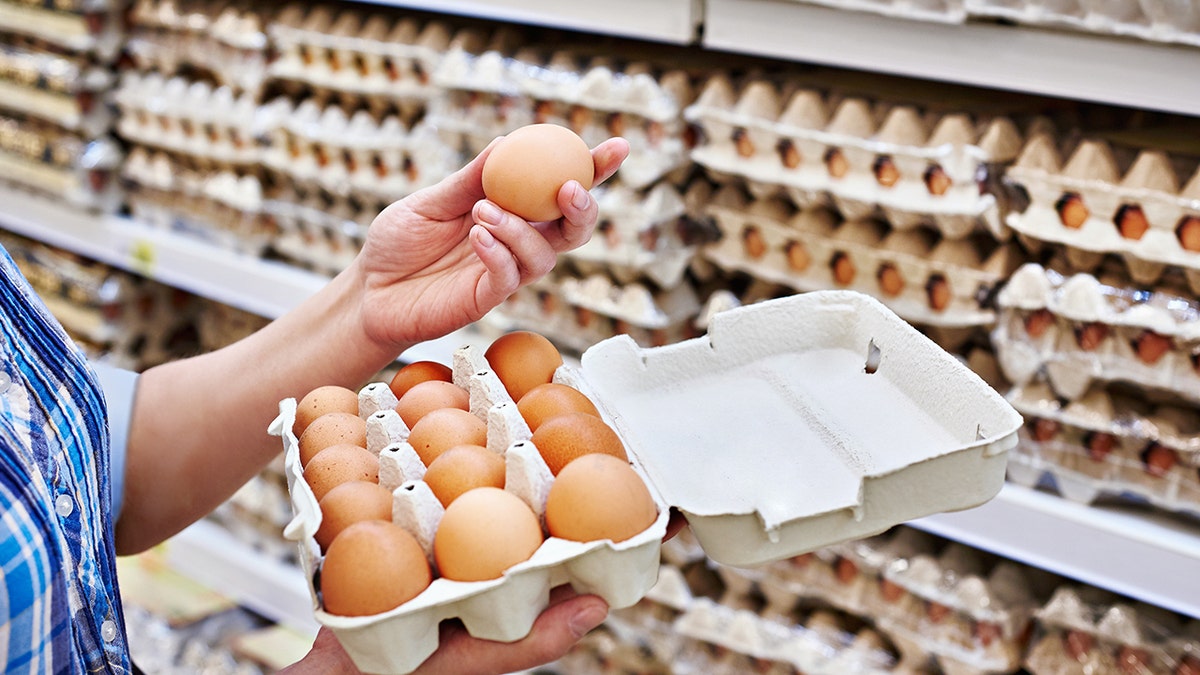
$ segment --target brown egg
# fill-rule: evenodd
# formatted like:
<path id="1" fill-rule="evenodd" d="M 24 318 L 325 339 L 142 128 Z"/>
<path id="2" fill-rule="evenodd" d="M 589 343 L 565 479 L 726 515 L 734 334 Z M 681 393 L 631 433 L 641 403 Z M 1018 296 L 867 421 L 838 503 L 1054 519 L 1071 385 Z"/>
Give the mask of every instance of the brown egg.
<path id="1" fill-rule="evenodd" d="M 877 279 L 881 292 L 885 295 L 891 297 L 896 297 L 903 291 L 905 284 L 903 277 L 895 265 L 889 263 L 885 263 L 879 267 L 877 274 Z"/>
<path id="2" fill-rule="evenodd" d="M 345 387 L 334 385 L 326 385 L 313 389 L 298 402 L 293 430 L 298 438 L 314 420 L 329 412 L 343 412 L 357 416 L 359 412 L 358 397 L 357 393 Z"/>
<path id="3" fill-rule="evenodd" d="M 834 254 L 830 263 L 834 281 L 839 285 L 845 286 L 852 283 L 856 275 L 856 268 L 852 259 L 846 253 L 838 251 Z"/>
<path id="4" fill-rule="evenodd" d="M 594 163 L 588 146 L 577 134 L 563 126 L 551 124 L 536 124 L 523 127 L 509 133 L 493 148 L 485 161 L 482 173 L 482 182 L 485 195 L 502 208 L 530 222 L 555 220 L 563 215 L 557 204 L 557 195 L 563 185 L 570 180 L 575 179 L 586 189 L 591 189 L 594 179 Z"/>
<path id="5" fill-rule="evenodd" d="M 404 365 L 391 379 L 389 386 L 395 396 L 399 399 L 410 389 L 418 383 L 430 380 L 437 380 L 447 382 L 452 382 L 452 371 L 450 367 L 444 364 L 433 361 L 417 361 Z"/>
<path id="6" fill-rule="evenodd" d="M 1063 639 L 1065 650 L 1075 661 L 1082 663 L 1086 661 L 1091 651 L 1093 644 L 1093 636 L 1089 633 L 1079 630 L 1069 630 L 1064 634 Z"/>
<path id="7" fill-rule="evenodd" d="M 944 311 L 949 305 L 953 298 L 951 289 L 948 281 L 942 274 L 932 274 L 926 284 L 926 291 L 929 307 L 936 311 Z"/>
<path id="8" fill-rule="evenodd" d="M 1080 348 L 1086 351 L 1093 351 L 1101 346 L 1109 334 L 1107 325 L 1101 322 L 1089 322 L 1075 329 L 1076 342 Z"/>
<path id="9" fill-rule="evenodd" d="M 1134 342 L 1133 346 L 1139 358 L 1148 365 L 1152 365 L 1158 362 L 1173 347 L 1171 338 L 1146 329 Z"/>
<path id="10" fill-rule="evenodd" d="M 452 383 L 438 380 L 431 380 L 416 384 L 399 399 L 395 409 L 411 431 L 422 417 L 435 410 L 443 408 L 457 408 L 465 411 L 469 410 L 469 393 L 464 389 Z"/>
<path id="11" fill-rule="evenodd" d="M 561 354 L 551 341 L 538 333 L 527 331 L 514 331 L 503 335 L 494 340 L 485 352 L 485 359 L 502 383 L 514 402 L 519 401 L 531 388 L 551 381 L 556 370 L 563 362 Z"/>
<path id="12" fill-rule="evenodd" d="M 412 428 L 408 441 L 428 468 L 436 458 L 449 448 L 465 444 L 486 446 L 487 427 L 485 422 L 470 412 L 457 408 L 441 408 L 430 412 L 421 418 Z"/>
<path id="13" fill-rule="evenodd" d="M 941 166 L 936 164 L 932 164 L 926 170 L 923 177 L 928 191 L 931 195 L 938 196 L 944 195 L 952 185 L 952 181 Z"/>
<path id="14" fill-rule="evenodd" d="M 516 495 L 495 487 L 479 487 L 462 494 L 446 509 L 435 535 L 433 547 L 436 565 L 443 577 L 459 581 L 479 581 L 499 578 L 509 568 L 530 558 L 544 541 L 538 517 L 528 505 Z"/>
<path id="15" fill-rule="evenodd" d="M 899 171 L 891 157 L 884 155 L 880 155 L 873 164 L 873 172 L 879 184 L 884 187 L 892 187 L 899 181 L 900 177 Z"/>
<path id="16" fill-rule="evenodd" d="M 646 530 L 658 518 L 658 508 L 644 482 L 627 461 L 605 454 L 587 454 L 564 466 L 554 481 L 548 494 L 545 513 L 547 528 L 551 536 L 582 542 L 601 540 L 624 541 Z"/>
<path id="17" fill-rule="evenodd" d="M 568 412 L 584 412 L 600 418 L 600 414 L 594 403 L 578 390 L 568 385 L 552 382 L 539 385 L 528 391 L 517 403 L 519 413 L 533 432 L 546 420 Z"/>
<path id="18" fill-rule="evenodd" d="M 760 259 L 767 253 L 767 245 L 761 233 L 757 227 L 749 226 L 743 230 L 743 248 L 747 257 L 751 259 Z"/>
<path id="19" fill-rule="evenodd" d="M 1145 233 L 1149 230 L 1150 226 L 1146 217 L 1140 206 L 1126 203 L 1119 208 L 1114 218 L 1122 237 L 1133 240 L 1140 240 Z"/>
<path id="20" fill-rule="evenodd" d="M 378 483 L 379 460 L 374 454 L 359 446 L 347 444 L 329 446 L 313 457 L 304 468 L 303 477 L 312 490 L 318 502 L 333 488 L 340 484 L 353 480 L 364 480 Z"/>
<path id="21" fill-rule="evenodd" d="M 505 484 L 505 462 L 501 456 L 480 445 L 457 445 L 440 454 L 428 467 L 424 480 L 434 494 L 444 506 L 448 506 L 457 498 L 469 490 L 479 487 L 488 487 L 503 488 Z"/>
<path id="22" fill-rule="evenodd" d="M 1078 229 L 1085 223 L 1090 216 L 1090 211 L 1084 203 L 1081 196 L 1075 193 L 1066 193 L 1056 202 L 1055 207 L 1060 217 L 1061 223 L 1066 227 L 1073 229 Z"/>
<path id="23" fill-rule="evenodd" d="M 1176 227 L 1176 235 L 1183 249 L 1189 251 L 1200 251 L 1200 216 L 1192 215 L 1188 215 L 1181 218 Z"/>
<path id="24" fill-rule="evenodd" d="M 827 169 L 829 175 L 835 179 L 844 177 L 849 171 L 849 163 L 840 149 L 832 148 L 826 152 L 824 159 Z"/>
<path id="25" fill-rule="evenodd" d="M 785 250 L 788 267 L 792 270 L 798 272 L 802 272 L 806 270 L 811 263 L 811 257 L 805 246 L 800 241 L 789 241 L 786 245 Z"/>
<path id="26" fill-rule="evenodd" d="M 321 567 L 321 594 L 325 612 L 345 616 L 367 616 L 389 611 L 416 597 L 432 583 L 432 571 L 422 547 L 406 529 L 389 521 L 367 520 L 350 525 L 331 542 Z"/>
<path id="27" fill-rule="evenodd" d="M 392 494 L 376 482 L 361 480 L 352 480 L 337 485 L 330 489 L 318 503 L 323 518 L 314 538 L 324 552 L 339 533 L 351 524 L 365 520 L 381 520 L 390 521 L 392 513 Z"/>
<path id="28" fill-rule="evenodd" d="M 306 466 L 313 456 L 325 448 L 339 444 L 350 444 L 366 448 L 366 422 L 356 414 L 344 412 L 330 412 L 312 421 L 298 439 L 299 458 L 302 466 Z"/>
<path id="29" fill-rule="evenodd" d="M 1024 327 L 1027 334 L 1031 337 L 1036 339 L 1041 337 L 1054 323 L 1055 317 L 1048 309 L 1042 308 L 1032 312 L 1025 317 L 1024 322 Z"/>
<path id="30" fill-rule="evenodd" d="M 782 139 L 777 145 L 777 151 L 779 155 L 781 163 L 785 168 L 792 169 L 798 167 L 801 162 L 802 158 L 799 151 L 790 139 Z"/>
<path id="31" fill-rule="evenodd" d="M 590 453 L 599 453 L 611 455 L 625 461 L 629 461 L 624 446 L 615 431 L 603 420 L 589 413 L 575 412 L 560 415 L 543 422 L 533 434 L 531 439 L 553 474 L 557 475 L 572 460 Z"/>

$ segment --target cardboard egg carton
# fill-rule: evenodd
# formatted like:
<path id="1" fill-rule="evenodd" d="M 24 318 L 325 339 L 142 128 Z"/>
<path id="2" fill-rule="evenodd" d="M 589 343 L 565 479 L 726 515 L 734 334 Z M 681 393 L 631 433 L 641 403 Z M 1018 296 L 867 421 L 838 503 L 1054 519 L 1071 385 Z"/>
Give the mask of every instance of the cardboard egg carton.
<path id="1" fill-rule="evenodd" d="M 0 32 L 31 37 L 67 51 L 95 57 L 99 62 L 112 63 L 120 53 L 125 34 L 123 21 L 126 4 L 125 0 L 74 0 L 49 4 L 9 1 L 0 2 Z"/>
<path id="2" fill-rule="evenodd" d="M 1195 626 L 1186 624 L 1182 617 L 1153 606 L 1119 597 L 1095 588 L 1064 585 L 1037 612 L 1039 630 L 1028 652 L 1024 666 L 1034 675 L 1083 675 L 1087 673 L 1126 672 L 1172 675 L 1190 672 L 1184 667 L 1194 664 Z"/>
<path id="3" fill-rule="evenodd" d="M 837 94 L 801 83 L 778 83 L 759 77 L 740 83 L 721 73 L 710 78 L 695 102 L 685 110 L 685 118 L 700 127 L 703 141 L 692 152 L 692 159 L 718 176 L 744 178 L 759 195 L 786 194 L 799 206 L 833 205 L 849 220 L 883 216 L 897 231 L 929 226 L 951 240 L 982 230 L 1001 240 L 1008 237 L 1003 225 L 1004 195 L 980 178 L 996 175 L 1016 157 L 1023 145 L 1024 133 L 1012 117 L 926 111 L 914 105 L 889 103 L 852 95 Z"/>
<path id="4" fill-rule="evenodd" d="M 460 164 L 458 155 L 442 143 L 436 129 L 423 121 L 411 126 L 394 114 L 379 119 L 365 110 L 348 113 L 340 105 L 323 103 L 311 98 L 294 105 L 285 98 L 275 99 L 270 107 L 279 109 L 273 117 L 279 121 L 270 131 L 262 156 L 265 165 L 300 183 L 341 195 L 354 195 L 366 200 L 393 201 L 437 182 L 451 173 Z"/>
<path id="5" fill-rule="evenodd" d="M 11 116 L 0 112 L 0 178 L 16 187 L 65 202 L 71 206 L 93 212 L 112 213 L 120 207 L 122 194 L 115 178 L 116 171 L 123 158 L 123 152 L 115 140 L 105 135 L 91 140 L 44 121 L 22 116 Z"/>
<path id="6" fill-rule="evenodd" d="M 1021 441 L 1010 460 L 1009 479 L 1016 483 L 1031 486 L 1043 483 L 1048 476 L 1058 492 L 1071 500 L 1090 504 L 1102 496 L 1129 497 L 1167 510 L 1200 514 L 1200 413 L 1193 407 L 1167 403 L 1151 403 L 1138 393 L 1093 386 L 1084 396 L 1064 404 L 1045 383 L 1032 383 L 1009 392 L 1008 398 L 1027 421 L 1020 433 Z"/>
<path id="7" fill-rule="evenodd" d="M 1003 19 L 1029 25 L 1064 28 L 1097 33 L 1125 36 L 1146 40 L 1200 46 L 1200 9 L 1190 3 L 1179 3 L 1168 0 L 1074 0 L 1066 2 L 1051 0 L 964 0 L 967 12 L 972 16 Z"/>
<path id="8" fill-rule="evenodd" d="M 1128 148 L 1093 137 L 1061 146 L 1050 133 L 1041 133 L 1031 136 L 1016 162 L 1008 168 L 1005 178 L 1027 194 L 1029 205 L 1021 212 L 1008 214 L 1007 224 L 1027 240 L 1051 242 L 1067 246 L 1072 255 L 1071 262 L 1079 271 L 1090 271 L 1109 253 L 1122 257 L 1134 282 L 1144 284 L 1155 283 L 1169 266 L 1183 268 L 1194 291 L 1200 290 L 1200 161 L 1192 157 L 1156 149 Z"/>
<path id="9" fill-rule="evenodd" d="M 274 229 L 264 216 L 262 185 L 256 175 L 194 167 L 176 160 L 166 153 L 134 147 L 121 169 L 121 177 L 127 186 L 125 197 L 133 217 L 152 226 L 198 238 L 220 247 L 253 255 L 262 253 L 270 241 Z"/>
<path id="10" fill-rule="evenodd" d="M 270 43 L 265 28 L 272 10 L 227 0 L 204 2 L 178 2 L 174 0 L 134 0 L 129 9 L 130 33 L 124 50 L 138 69 L 145 71 L 158 71 L 169 76 L 192 70 L 206 72 L 218 83 L 240 92 L 260 93 L 266 77 Z"/>
<path id="11" fill-rule="evenodd" d="M 441 128 L 457 133 L 465 153 L 475 154 L 494 138 L 531 123 L 554 123 L 573 129 L 591 147 L 612 136 L 622 136 L 630 143 L 630 154 L 617 173 L 623 182 L 637 189 L 646 187 L 689 163 L 682 112 L 693 96 L 690 76 L 682 70 L 664 68 L 647 61 L 617 62 L 570 51 L 526 47 L 519 50 L 489 49 L 477 54 L 463 49 L 449 50 L 433 78 L 448 94 L 431 105 L 431 114 Z"/>
<path id="12" fill-rule="evenodd" d="M 617 432 L 660 507 L 660 517 L 648 530 L 620 544 L 568 542 L 551 538 L 528 560 L 494 581 L 459 583 L 438 579 L 418 597 L 392 611 L 370 617 L 341 617 L 322 612 L 317 588 L 311 588 L 317 620 L 332 629 L 362 669 L 382 673 L 409 672 L 437 647 L 437 622 L 458 616 L 474 636 L 507 641 L 525 636 L 555 585 L 569 581 L 580 592 L 596 592 L 617 609 L 637 603 L 655 584 L 670 504 L 685 516 L 699 544 L 718 563 L 751 566 L 885 530 L 900 522 L 938 511 L 968 508 L 990 499 L 1001 487 L 1007 452 L 1014 441 L 1020 417 L 997 394 L 955 360 L 868 296 L 845 291 L 793 297 L 730 311 L 713 319 L 707 336 L 657 349 L 640 349 L 628 336 L 609 339 L 585 350 L 579 366 L 561 366 L 555 379 L 585 391 Z M 506 486 L 540 513 L 552 478 L 529 439 L 528 428 L 477 350 L 468 345 L 453 354 L 455 380 L 470 390 L 472 411 L 488 421 L 488 448 L 506 456 Z M 373 383 L 360 392 L 360 413 L 368 421 L 367 444 L 380 454 L 380 484 L 394 490 L 393 519 L 409 527 L 428 550 L 441 507 L 420 479 L 423 473 L 386 383 Z M 315 499 L 303 478 L 293 432 L 296 399 L 285 399 L 270 432 L 282 437 L 295 517 L 284 534 L 300 544 L 302 567 L 310 580 L 321 563 L 314 536 L 322 518 Z M 733 444 L 759 449 L 754 462 L 696 462 L 697 452 L 720 452 Z M 855 423 L 865 406 L 874 412 L 878 426 Z M 728 425 L 730 419 L 770 419 L 770 424 Z M 872 349 L 881 356 L 869 373 L 862 363 Z M 736 398 L 720 394 L 728 387 L 738 387 Z"/>
<path id="13" fill-rule="evenodd" d="M 937 327 L 962 328 L 990 325 L 996 318 L 989 296 L 1024 259 L 1021 251 L 1012 243 L 997 244 L 985 238 L 944 239 L 924 230 L 889 230 L 880 223 L 871 220 L 843 221 L 825 208 L 798 209 L 780 198 L 752 199 L 735 184 L 718 191 L 707 210 L 723 234 L 719 241 L 705 247 L 701 254 L 725 269 L 733 269 L 801 291 L 835 288 L 848 288 L 873 295 L 910 322 Z M 935 300 L 935 285 L 945 294 Z M 885 274 L 892 275 L 890 286 Z"/>
<path id="14" fill-rule="evenodd" d="M 107 91 L 115 80 L 110 69 L 98 67 L 82 57 L 29 46 L 18 43 L 0 45 L 0 108 L 19 114 L 32 116 L 52 123 L 90 138 L 99 136 L 109 131 L 113 121 L 112 111 L 105 103 Z"/>
<path id="15" fill-rule="evenodd" d="M 1010 382 L 1021 386 L 1044 376 L 1057 394 L 1071 401 L 1080 397 L 1097 381 L 1125 381 L 1179 396 L 1191 401 L 1200 401 L 1200 373 L 1196 369 L 1195 354 L 1200 348 L 1200 334 L 1196 329 L 1200 308 L 1193 300 L 1162 292 L 1136 290 L 1108 285 L 1085 272 L 1067 276 L 1032 263 L 1019 268 L 997 296 L 997 305 L 1001 314 L 992 337 L 1000 365 Z"/>
<path id="16" fill-rule="evenodd" d="M 212 161 L 224 165 L 252 165 L 260 162 L 262 154 L 257 138 L 278 119 L 278 109 L 261 110 L 256 95 L 246 93 L 238 94 L 226 86 L 214 87 L 205 81 L 193 81 L 183 77 L 164 77 L 157 73 L 142 74 L 131 70 L 123 73 L 113 97 L 120 112 L 116 128 L 121 136 L 130 141 Z"/>
<path id="17" fill-rule="evenodd" d="M 305 191 L 299 184 L 280 188 L 264 201 L 263 210 L 280 231 L 272 241 L 272 247 L 285 258 L 300 266 L 332 276 L 345 269 L 361 249 L 366 237 L 367 228 L 386 204 L 377 202 L 363 203 L 317 190 Z"/>
<path id="18" fill-rule="evenodd" d="M 432 76 L 444 54 L 452 45 L 463 43 L 477 49 L 481 38 L 476 31 L 465 31 L 442 19 L 422 19 L 409 15 L 380 11 L 365 11 L 343 6 L 293 3 L 285 6 L 273 19 L 267 30 L 278 55 L 267 71 L 271 79 L 300 83 L 313 87 L 386 100 L 410 110 L 412 104 L 422 107 L 427 100 L 439 93 Z"/>

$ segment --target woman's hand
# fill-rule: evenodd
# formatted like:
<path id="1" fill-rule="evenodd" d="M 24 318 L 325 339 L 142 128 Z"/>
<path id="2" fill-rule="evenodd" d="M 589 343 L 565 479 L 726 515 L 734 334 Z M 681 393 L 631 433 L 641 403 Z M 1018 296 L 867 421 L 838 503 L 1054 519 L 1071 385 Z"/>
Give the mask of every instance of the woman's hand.
<path id="1" fill-rule="evenodd" d="M 482 187 L 482 166 L 496 140 L 467 165 L 449 177 L 386 207 L 371 225 L 362 251 L 354 263 L 363 291 L 362 323 L 367 337 L 382 347 L 402 350 L 419 342 L 439 337 L 479 319 L 521 287 L 544 276 L 554 266 L 557 254 L 580 246 L 590 238 L 596 225 L 598 208 L 595 199 L 575 181 L 569 181 L 559 190 L 558 203 L 565 216 L 555 221 L 530 223 L 485 199 Z M 629 153 L 627 141 L 614 137 L 594 147 L 595 185 L 612 176 Z"/>

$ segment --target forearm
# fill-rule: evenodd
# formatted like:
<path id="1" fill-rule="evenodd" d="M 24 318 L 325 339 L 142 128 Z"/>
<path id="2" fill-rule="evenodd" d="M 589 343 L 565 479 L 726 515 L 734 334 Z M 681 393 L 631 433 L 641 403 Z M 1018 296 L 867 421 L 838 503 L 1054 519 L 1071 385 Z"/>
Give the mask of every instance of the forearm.
<path id="1" fill-rule="evenodd" d="M 403 346 L 391 349 L 372 343 L 364 333 L 356 306 L 362 295 L 355 287 L 359 280 L 352 267 L 288 314 L 241 341 L 220 350 L 154 367 L 140 376 L 129 435 L 124 504 L 115 538 L 119 553 L 134 553 L 164 540 L 211 511 L 259 471 L 281 450 L 279 440 L 267 434 L 267 427 L 277 414 L 279 400 L 289 397 L 299 398 L 316 386 L 333 383 L 357 389 L 395 358 Z"/>

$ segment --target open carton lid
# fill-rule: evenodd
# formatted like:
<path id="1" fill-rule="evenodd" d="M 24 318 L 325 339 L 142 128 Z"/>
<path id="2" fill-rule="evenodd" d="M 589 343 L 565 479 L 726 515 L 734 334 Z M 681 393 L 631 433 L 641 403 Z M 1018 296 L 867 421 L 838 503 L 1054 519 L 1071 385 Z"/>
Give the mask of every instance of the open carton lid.
<path id="1" fill-rule="evenodd" d="M 706 336 L 645 350 L 624 335 L 606 340 L 585 351 L 581 360 L 582 377 L 662 502 L 680 509 L 707 555 L 721 564 L 751 566 L 878 533 L 910 519 L 977 506 L 991 499 L 1003 485 L 1007 451 L 1015 446 L 1021 416 L 984 381 L 869 295 L 850 291 L 816 291 L 739 307 L 714 315 Z"/>

